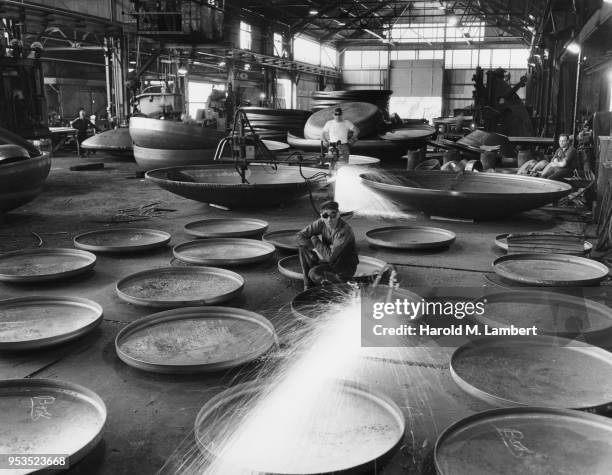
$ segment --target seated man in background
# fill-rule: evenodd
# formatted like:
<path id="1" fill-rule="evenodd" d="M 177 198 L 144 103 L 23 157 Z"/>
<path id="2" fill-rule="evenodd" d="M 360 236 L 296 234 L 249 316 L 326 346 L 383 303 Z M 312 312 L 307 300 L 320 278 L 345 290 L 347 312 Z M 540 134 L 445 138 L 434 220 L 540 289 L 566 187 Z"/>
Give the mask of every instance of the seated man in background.
<path id="1" fill-rule="evenodd" d="M 95 130 L 98 130 L 95 124 L 90 119 L 86 117 L 86 112 L 82 107 L 79 111 L 79 117 L 71 121 L 70 122 L 70 126 L 77 130 L 77 136 L 78 150 L 79 156 L 83 156 L 83 153 L 80 147 L 82 142 L 88 137 L 88 132 L 91 127 Z"/>
<path id="2" fill-rule="evenodd" d="M 340 218 L 339 206 L 337 202 L 327 201 L 321 207 L 321 218 L 315 221 L 296 234 L 299 247 L 299 256 L 304 278 L 304 290 L 325 282 L 336 283 L 346 282 L 352 278 L 359 263 L 354 234 L 351 226 Z"/>
<path id="3" fill-rule="evenodd" d="M 553 180 L 561 180 L 572 175 L 576 167 L 577 155 L 577 151 L 569 142 L 569 135 L 564 133 L 559 136 L 559 147 L 555 152 L 549 163 L 547 160 L 531 160 L 527 162 L 518 170 L 517 174 L 522 174 L 536 176 Z"/>

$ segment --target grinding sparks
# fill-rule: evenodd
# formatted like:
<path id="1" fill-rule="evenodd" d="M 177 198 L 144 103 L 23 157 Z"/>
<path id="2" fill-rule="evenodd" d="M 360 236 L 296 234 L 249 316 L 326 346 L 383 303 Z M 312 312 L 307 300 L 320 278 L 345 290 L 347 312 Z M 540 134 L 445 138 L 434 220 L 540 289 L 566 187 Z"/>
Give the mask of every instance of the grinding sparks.
<path id="1" fill-rule="evenodd" d="M 232 473 L 244 467 L 257 471 L 280 473 L 292 473 L 292 467 L 300 466 L 308 473 L 318 473 L 317 465 L 321 463 L 329 464 L 330 457 L 334 457 L 340 465 L 347 462 L 329 451 L 333 449 L 329 444 L 313 445 L 318 439 L 314 434 L 328 433 L 333 434 L 346 429 L 350 424 L 350 416 L 342 411 L 343 392 L 337 389 L 338 379 L 354 372 L 360 347 L 360 305 L 358 299 L 349 299 L 346 305 L 320 317 L 326 321 L 318 325 L 310 338 L 301 342 L 302 348 L 296 349 L 298 355 L 292 363 L 271 385 L 231 435 L 215 449 L 217 460 L 204 472 L 211 475 Z"/>
<path id="2" fill-rule="evenodd" d="M 360 173 L 376 174 L 386 179 L 384 180 L 392 180 L 394 176 L 382 171 L 375 171 L 375 169 L 368 167 L 345 165 L 338 169 L 335 179 L 335 200 L 339 203 L 341 211 L 346 212 L 351 211 L 362 216 L 389 217 L 394 217 L 407 216 L 397 206 L 379 194 L 365 186 L 361 182 Z"/>

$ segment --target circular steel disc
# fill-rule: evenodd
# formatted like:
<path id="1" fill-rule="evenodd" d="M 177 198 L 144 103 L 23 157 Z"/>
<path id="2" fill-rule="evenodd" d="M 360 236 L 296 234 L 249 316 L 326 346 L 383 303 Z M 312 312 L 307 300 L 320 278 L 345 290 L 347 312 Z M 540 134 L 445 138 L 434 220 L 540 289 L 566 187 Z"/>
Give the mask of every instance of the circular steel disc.
<path id="1" fill-rule="evenodd" d="M 529 474 L 573 474 L 608 475 L 612 464 L 612 421 L 608 418 L 577 411 L 536 407 L 499 409 L 482 412 L 463 419 L 453 424 L 442 433 L 436 442 L 434 455 L 437 472 L 441 475 L 507 475 L 520 473 Z"/>
<path id="2" fill-rule="evenodd" d="M 606 376 L 612 374 L 612 354 L 600 348 L 569 339 L 547 336 L 515 336 L 496 337 L 491 336 L 466 344 L 455 350 L 451 359 L 451 373 L 455 382 L 467 392 L 478 398 L 496 406 L 543 406 L 559 408 L 592 409 L 604 407 L 612 402 L 612 380 Z"/>
<path id="3" fill-rule="evenodd" d="M 305 401 L 294 399 L 288 402 L 283 397 L 283 388 L 274 389 L 273 384 L 249 383 L 233 387 L 212 398 L 202 408 L 195 420 L 195 435 L 197 443 L 204 456 L 216 459 L 215 466 L 221 465 L 221 473 L 235 473 L 241 469 L 247 473 L 286 474 L 318 474 L 335 473 L 353 469 L 373 471 L 375 467 L 374 462 L 395 451 L 402 439 L 405 428 L 405 421 L 401 409 L 390 399 L 354 383 L 333 381 L 323 385 Z M 249 417 L 262 406 L 269 408 L 262 423 L 267 438 L 274 439 L 275 451 L 245 450 L 238 441 L 236 445 L 224 447 L 223 442 L 248 425 Z M 258 407 L 258 395 L 263 393 L 272 401 L 279 399 L 278 403 L 266 404 L 266 400 Z M 257 441 L 249 440 L 244 443 L 258 445 Z"/>
<path id="4" fill-rule="evenodd" d="M 554 292 L 526 290 L 517 290 L 488 294 L 485 298 L 485 315 L 472 317 L 479 322 L 497 328 L 508 328 L 512 325 L 520 327 L 530 327 L 534 325 L 538 328 L 538 333 L 568 337 L 575 337 L 580 334 L 590 338 L 610 333 L 612 329 L 612 309 L 607 306 L 585 298 Z"/>
<path id="5" fill-rule="evenodd" d="M 30 249 L 10 252 L 0 255 L 0 281 L 27 283 L 57 280 L 74 276 L 85 272 L 94 267 L 96 262 L 96 256 L 90 252 L 74 249 L 51 248 L 47 249 Z"/>
<path id="6" fill-rule="evenodd" d="M 170 308 L 195 305 L 211 305 L 229 300 L 240 293 L 244 286 L 244 279 L 238 274 L 229 270 L 212 267 L 167 267 L 165 268 L 153 269 L 133 274 L 119 281 L 116 285 L 116 292 L 121 299 L 133 304 L 158 308 Z"/>
<path id="7" fill-rule="evenodd" d="M 266 221 L 249 218 L 215 218 L 196 221 L 189 223 L 184 226 L 185 232 L 191 236 L 204 238 L 239 237 L 258 235 L 265 232 L 269 225 Z"/>
<path id="8" fill-rule="evenodd" d="M 508 251 L 508 245 L 507 238 L 510 233 L 504 233 L 496 236 L 495 239 L 495 245 L 499 248 L 505 251 Z M 593 247 L 592 243 L 585 241 L 584 244 L 584 252 L 585 254 L 591 251 Z"/>
<path id="9" fill-rule="evenodd" d="M 153 249 L 165 246 L 171 240 L 171 234 L 157 230 L 138 228 L 117 228 L 115 229 L 99 230 L 77 235 L 74 239 L 74 245 L 78 248 L 91 251 L 123 253 L 136 252 Z"/>
<path id="10" fill-rule="evenodd" d="M 400 249 L 432 249 L 436 248 L 447 247 L 455 241 L 456 237 L 455 233 L 444 229 L 432 227 L 418 226 L 397 226 L 395 227 L 387 227 L 372 229 L 366 233 L 366 238 L 370 244 L 381 247 Z"/>
<path id="11" fill-rule="evenodd" d="M 299 247 L 296 236 L 300 229 L 291 229 L 287 230 L 282 230 L 265 233 L 262 237 L 263 241 L 273 244 L 276 248 L 288 251 L 297 251 Z"/>
<path id="12" fill-rule="evenodd" d="M 0 381 L 0 451 L 5 454 L 21 454 L 35 456 L 45 454 L 68 454 L 70 467 L 92 450 L 101 438 L 107 415 L 105 404 L 95 392 L 76 384 L 59 380 L 41 379 L 14 379 Z M 24 470 L 16 473 L 29 473 L 32 471 Z"/>
<path id="13" fill-rule="evenodd" d="M 219 238 L 217 239 L 208 239 L 191 241 L 175 246 L 173 250 L 174 256 L 180 260 L 188 263 L 200 265 L 237 265 L 250 264 L 264 261 L 273 255 L 275 248 L 272 244 L 253 239 L 231 238 Z"/>
<path id="14" fill-rule="evenodd" d="M 596 261 L 582 257 L 560 254 L 513 254 L 497 258 L 493 263 L 494 271 L 500 276 L 508 280 L 525 284 L 545 286 L 565 286 L 588 285 L 596 284 L 605 279 L 609 272 L 608 267 Z"/>
<path id="15" fill-rule="evenodd" d="M 383 261 L 372 257 L 359 255 L 359 263 L 354 277 L 371 277 L 376 275 L 382 271 L 387 264 Z M 281 274 L 289 278 L 297 280 L 303 280 L 303 275 L 298 255 L 292 255 L 284 258 L 278 261 L 278 269 Z"/>
<path id="16" fill-rule="evenodd" d="M 102 307 L 93 301 L 75 297 L 60 297 L 28 296 L 0 301 L 0 350 L 20 350 L 40 348 L 72 340 L 92 330 L 102 322 Z"/>
<path id="17" fill-rule="evenodd" d="M 116 337 L 115 344 L 118 357 L 127 364 L 142 370 L 163 373 L 187 373 L 215 371 L 231 368 L 249 362 L 267 352 L 276 342 L 274 327 L 267 319 L 256 313 L 241 309 L 225 307 L 200 307 L 177 309 L 158 313 L 138 320 L 123 328 Z"/>

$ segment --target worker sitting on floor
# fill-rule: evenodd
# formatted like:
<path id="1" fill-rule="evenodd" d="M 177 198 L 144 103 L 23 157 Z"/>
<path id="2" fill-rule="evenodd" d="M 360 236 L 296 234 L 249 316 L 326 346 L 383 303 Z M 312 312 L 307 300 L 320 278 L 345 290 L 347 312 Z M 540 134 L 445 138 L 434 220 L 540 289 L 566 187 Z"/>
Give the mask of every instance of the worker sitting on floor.
<path id="1" fill-rule="evenodd" d="M 554 180 L 561 180 L 572 175 L 576 167 L 577 155 L 576 149 L 569 143 L 569 135 L 564 133 L 559 136 L 559 147 L 555 152 L 550 162 L 546 160 L 531 160 L 527 162 L 518 170 L 518 174 L 537 176 Z"/>
<path id="2" fill-rule="evenodd" d="M 334 110 L 334 119 L 330 120 L 324 125 L 322 133 L 322 138 L 324 145 L 328 147 L 332 144 L 337 144 L 339 161 L 346 164 L 349 162 L 350 148 L 358 139 L 359 130 L 350 120 L 343 120 L 341 107 Z"/>
<path id="3" fill-rule="evenodd" d="M 343 283 L 351 279 L 355 273 L 359 261 L 356 247 L 354 234 L 351 226 L 341 219 L 338 202 L 328 201 L 321 206 L 321 218 L 317 220 L 297 233 L 297 239 L 299 246 L 299 256 L 304 278 L 304 289 L 327 282 L 332 283 Z"/>

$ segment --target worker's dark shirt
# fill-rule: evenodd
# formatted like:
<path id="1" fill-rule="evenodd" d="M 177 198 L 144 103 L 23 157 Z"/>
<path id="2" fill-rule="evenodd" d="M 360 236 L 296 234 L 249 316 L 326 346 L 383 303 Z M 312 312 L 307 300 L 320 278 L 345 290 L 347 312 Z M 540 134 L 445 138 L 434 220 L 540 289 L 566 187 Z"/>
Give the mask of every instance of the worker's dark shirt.
<path id="1" fill-rule="evenodd" d="M 321 256 L 323 262 L 329 263 L 333 270 L 339 274 L 353 276 L 359 263 L 354 234 L 352 228 L 340 218 L 337 225 L 332 231 L 327 227 L 323 219 L 320 218 L 297 233 L 297 241 L 300 246 L 310 247 L 311 242 L 310 238 L 314 236 L 320 236 L 320 241 L 314 248 Z"/>
<path id="2" fill-rule="evenodd" d="M 565 168 L 572 170 L 576 168 L 577 160 L 577 151 L 573 146 L 569 145 L 564 149 L 559 147 L 555 152 L 550 163 L 555 166 L 556 163 L 562 160 L 567 159 Z"/>
<path id="3" fill-rule="evenodd" d="M 77 130 L 77 137 L 79 140 L 79 142 L 87 138 L 87 132 L 89 127 L 95 127 L 95 125 L 88 119 L 77 118 L 73 123 L 72 121 L 72 127 Z"/>

